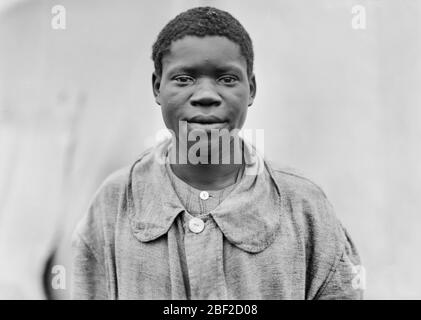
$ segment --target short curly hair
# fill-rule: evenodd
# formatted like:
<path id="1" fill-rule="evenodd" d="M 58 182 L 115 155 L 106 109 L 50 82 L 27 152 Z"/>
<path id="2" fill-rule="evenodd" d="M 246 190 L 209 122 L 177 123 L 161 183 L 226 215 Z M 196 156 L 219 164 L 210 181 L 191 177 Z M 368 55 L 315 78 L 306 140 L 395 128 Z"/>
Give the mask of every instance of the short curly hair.
<path id="1" fill-rule="evenodd" d="M 212 36 L 221 36 L 225 37 L 239 45 L 241 52 L 245 59 L 247 64 L 247 73 L 250 78 L 253 72 L 253 67 L 254 55 L 252 41 L 248 33 L 237 19 L 227 12 L 213 7 L 206 6 L 204 7 L 195 7 L 179 14 L 173 19 L 166 24 L 159 34 L 152 48 L 152 58 L 157 75 L 162 75 L 162 59 L 164 55 L 168 53 L 172 42 L 187 36 L 195 36 L 199 37 Z"/>

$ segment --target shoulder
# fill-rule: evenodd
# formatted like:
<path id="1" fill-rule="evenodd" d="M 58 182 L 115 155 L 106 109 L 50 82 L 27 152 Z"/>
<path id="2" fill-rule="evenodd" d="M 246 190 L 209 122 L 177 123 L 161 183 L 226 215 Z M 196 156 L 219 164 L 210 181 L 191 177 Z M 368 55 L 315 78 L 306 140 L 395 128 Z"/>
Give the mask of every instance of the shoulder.
<path id="1" fill-rule="evenodd" d="M 102 246 L 113 232 L 113 227 L 121 206 L 124 200 L 125 191 L 130 171 L 130 167 L 127 166 L 119 169 L 109 175 L 101 184 L 91 198 L 87 210 L 77 225 L 73 233 L 72 240 L 74 245 L 77 243 L 82 243 L 91 249 Z"/>
<path id="2" fill-rule="evenodd" d="M 105 178 L 97 189 L 92 198 L 90 204 L 91 208 L 95 209 L 96 208 L 100 209 L 101 213 L 104 214 L 109 213 L 107 209 L 111 209 L 115 212 L 116 207 L 126 204 L 124 202 L 128 184 L 129 186 L 132 171 L 136 168 L 143 168 L 149 162 L 144 160 L 151 156 L 151 148 L 149 148 L 140 155 L 135 162 L 130 165 L 125 166 L 113 172 Z"/>
<path id="3" fill-rule="evenodd" d="M 270 163 L 272 174 L 279 191 L 284 214 L 299 231 L 305 240 L 308 247 L 322 250 L 325 254 L 335 255 L 339 254 L 343 249 L 346 242 L 346 237 L 341 223 L 337 217 L 334 208 L 321 187 L 310 179 L 306 177 L 295 169 L 282 167 L 272 163 Z"/>
<path id="4" fill-rule="evenodd" d="M 121 168 L 108 175 L 100 185 L 90 200 L 88 210 L 78 224 L 73 234 L 73 238 L 85 238 L 87 243 L 90 239 L 96 242 L 102 242 L 111 237 L 114 233 L 114 226 L 119 214 L 124 214 L 127 203 L 127 199 L 126 195 L 129 184 L 131 181 L 131 174 L 135 167 L 145 167 L 146 158 L 150 157 L 152 148 L 149 148 L 142 152 L 134 163 Z"/>
<path id="5" fill-rule="evenodd" d="M 124 191 L 128 183 L 130 172 L 130 166 L 126 166 L 115 171 L 106 177 L 96 191 L 91 201 L 91 205 L 101 205 L 99 206 L 108 205 L 112 205 L 116 203 L 120 198 Z"/>
<path id="6" fill-rule="evenodd" d="M 348 285 L 352 282 L 361 264 L 360 258 L 351 237 L 336 215 L 335 210 L 320 186 L 294 168 L 282 167 L 271 162 L 269 166 L 280 194 L 282 210 L 282 217 L 285 223 L 290 223 L 304 245 L 309 281 L 306 293 L 306 298 L 339 297 L 352 297 L 359 296 L 359 293 Z"/>
<path id="7" fill-rule="evenodd" d="M 296 169 L 291 167 L 283 167 L 276 164 L 271 161 L 269 164 L 272 171 L 274 180 L 282 193 L 291 200 L 303 200 L 320 202 L 327 201 L 326 195 L 320 186 L 310 179 L 306 177 L 300 172 Z"/>

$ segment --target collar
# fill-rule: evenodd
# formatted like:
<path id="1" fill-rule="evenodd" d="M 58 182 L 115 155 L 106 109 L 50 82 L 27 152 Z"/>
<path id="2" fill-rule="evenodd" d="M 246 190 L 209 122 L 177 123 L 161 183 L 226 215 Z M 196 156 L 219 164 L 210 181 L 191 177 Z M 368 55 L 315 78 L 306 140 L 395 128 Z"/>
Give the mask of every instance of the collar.
<path id="1" fill-rule="evenodd" d="M 228 241 L 243 250 L 253 253 L 263 251 L 273 242 L 280 226 L 280 215 L 281 211 L 280 198 L 280 191 L 274 179 L 272 170 L 268 164 L 252 145 L 243 139 L 246 165 L 243 177 L 237 184 L 226 199 L 219 204 L 210 214 Z M 177 216 L 185 210 L 174 190 L 165 167 L 165 155 L 171 143 L 169 138 L 144 152 L 131 168 L 126 192 L 130 224 L 135 237 L 142 242 L 152 241 L 167 233 Z"/>

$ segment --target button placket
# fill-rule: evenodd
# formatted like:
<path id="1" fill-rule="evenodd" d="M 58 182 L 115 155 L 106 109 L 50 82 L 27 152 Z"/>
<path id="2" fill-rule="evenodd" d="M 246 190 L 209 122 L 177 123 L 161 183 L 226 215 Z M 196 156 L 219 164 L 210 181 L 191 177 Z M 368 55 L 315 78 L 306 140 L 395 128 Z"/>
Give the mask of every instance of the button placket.
<path id="1" fill-rule="evenodd" d="M 203 220 L 199 218 L 194 217 L 190 219 L 188 224 L 189 228 L 190 231 L 197 234 L 197 233 L 201 233 L 203 231 L 205 224 Z"/>
<path id="2" fill-rule="evenodd" d="M 199 199 L 200 197 L 199 204 L 201 212 L 201 214 L 205 214 L 208 212 L 208 208 L 210 204 L 211 203 L 207 203 L 212 200 L 208 198 L 210 198 L 210 194 L 206 191 L 201 191 L 199 194 Z"/>
<path id="3" fill-rule="evenodd" d="M 200 234 L 196 234 L 191 232 L 187 232 L 184 239 L 186 259 L 188 270 L 191 295 L 191 299 L 227 299 L 227 291 L 223 269 L 222 255 L 223 237 L 222 233 L 212 220 L 207 220 L 205 227 Z"/>
<path id="4" fill-rule="evenodd" d="M 209 197 L 209 193 L 206 191 L 201 191 L 199 195 L 202 200 L 207 200 Z"/>

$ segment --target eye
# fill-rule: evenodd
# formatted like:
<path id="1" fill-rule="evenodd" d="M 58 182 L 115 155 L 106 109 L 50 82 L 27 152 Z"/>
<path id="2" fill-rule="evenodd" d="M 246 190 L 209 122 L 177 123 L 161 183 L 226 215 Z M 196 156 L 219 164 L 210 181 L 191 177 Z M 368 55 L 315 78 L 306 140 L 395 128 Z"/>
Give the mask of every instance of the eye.
<path id="1" fill-rule="evenodd" d="M 234 76 L 229 75 L 225 75 L 227 76 L 220 77 L 218 80 L 224 84 L 230 85 L 235 84 L 238 80 L 238 78 Z"/>
<path id="2" fill-rule="evenodd" d="M 194 82 L 194 79 L 192 77 L 185 75 L 181 75 L 173 78 L 173 80 L 177 82 L 179 84 L 185 85 L 190 84 Z"/>

